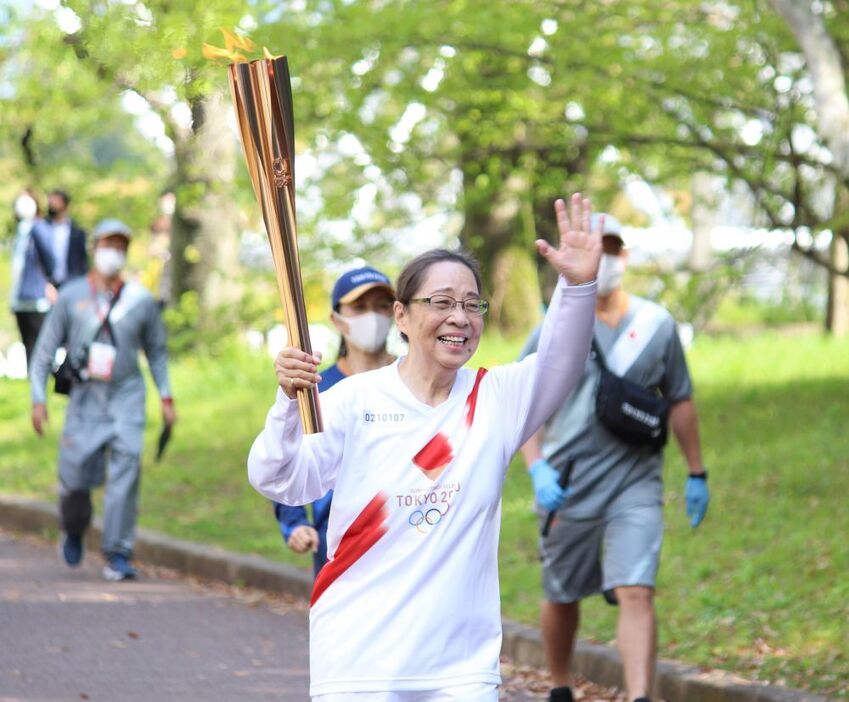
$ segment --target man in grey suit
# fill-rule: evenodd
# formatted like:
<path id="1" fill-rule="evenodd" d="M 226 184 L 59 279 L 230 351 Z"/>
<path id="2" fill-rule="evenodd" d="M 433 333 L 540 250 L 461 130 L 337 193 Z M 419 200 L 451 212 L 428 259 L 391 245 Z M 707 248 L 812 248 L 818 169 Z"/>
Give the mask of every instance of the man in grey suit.
<path id="1" fill-rule="evenodd" d="M 86 244 L 86 232 L 70 217 L 69 210 L 71 199 L 67 193 L 61 190 L 53 190 L 48 195 L 47 219 L 37 221 L 34 226 L 34 231 L 51 241 L 54 262 L 49 274 L 50 281 L 57 289 L 69 281 L 86 274 L 89 266 Z"/>

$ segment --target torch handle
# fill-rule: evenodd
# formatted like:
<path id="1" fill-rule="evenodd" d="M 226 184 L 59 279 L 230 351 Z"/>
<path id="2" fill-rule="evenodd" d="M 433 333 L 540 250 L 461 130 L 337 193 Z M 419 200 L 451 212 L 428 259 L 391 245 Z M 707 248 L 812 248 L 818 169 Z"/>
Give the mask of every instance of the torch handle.
<path id="1" fill-rule="evenodd" d="M 286 261 L 291 263 L 285 268 L 287 275 L 281 290 L 281 296 L 287 320 L 290 337 L 300 349 L 310 354 L 313 354 L 309 332 L 305 302 L 298 258 L 297 241 L 291 236 L 287 236 L 287 232 L 297 232 L 294 208 L 288 189 L 278 189 L 278 195 L 281 199 L 283 219 L 287 222 L 281 241 Z M 321 432 L 323 428 L 317 387 L 298 389 L 297 398 L 302 425 L 306 434 Z"/>

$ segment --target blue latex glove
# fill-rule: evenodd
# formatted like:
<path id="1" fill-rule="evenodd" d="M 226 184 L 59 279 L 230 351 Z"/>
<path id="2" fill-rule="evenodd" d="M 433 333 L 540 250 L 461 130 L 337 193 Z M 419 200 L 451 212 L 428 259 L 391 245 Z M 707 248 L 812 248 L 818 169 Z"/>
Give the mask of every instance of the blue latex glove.
<path id="1" fill-rule="evenodd" d="M 568 494 L 568 488 L 563 490 L 558 483 L 559 473 L 543 457 L 535 461 L 529 468 L 537 503 L 547 511 L 556 511 L 564 502 Z"/>
<path id="2" fill-rule="evenodd" d="M 709 491 L 706 477 L 697 477 L 691 476 L 687 479 L 685 491 L 686 507 L 688 517 L 693 528 L 698 527 L 703 520 L 706 514 L 709 502 Z"/>

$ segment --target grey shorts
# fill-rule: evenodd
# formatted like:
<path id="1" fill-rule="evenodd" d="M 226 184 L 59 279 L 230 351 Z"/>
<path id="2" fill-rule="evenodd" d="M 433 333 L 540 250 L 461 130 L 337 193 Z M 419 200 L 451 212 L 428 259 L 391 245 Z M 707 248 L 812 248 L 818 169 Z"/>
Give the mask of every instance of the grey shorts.
<path id="1" fill-rule="evenodd" d="M 552 526 L 547 538 L 541 539 L 540 552 L 543 568 L 543 586 L 546 599 L 551 602 L 568 603 L 621 586 L 655 586 L 663 535 L 663 522 L 662 505 L 620 507 L 615 512 L 598 519 L 572 520 L 560 514 Z"/>

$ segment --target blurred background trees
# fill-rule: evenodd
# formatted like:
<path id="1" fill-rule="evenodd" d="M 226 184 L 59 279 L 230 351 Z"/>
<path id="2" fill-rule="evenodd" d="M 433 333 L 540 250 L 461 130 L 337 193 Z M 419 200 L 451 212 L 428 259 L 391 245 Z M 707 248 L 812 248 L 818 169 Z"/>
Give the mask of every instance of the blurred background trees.
<path id="1" fill-rule="evenodd" d="M 553 198 L 580 189 L 635 229 L 675 221 L 692 241 L 684 258 L 638 267 L 650 276 L 647 292 L 664 298 L 698 326 L 706 324 L 721 302 L 765 253 L 744 236 L 746 231 L 782 231 L 795 254 L 825 272 L 829 279 L 822 321 L 838 334 L 849 330 L 849 241 L 846 62 L 849 49 L 849 3 L 815 4 L 760 0 L 745 3 L 660 0 L 596 3 L 381 0 L 354 2 L 336 0 L 165 2 L 46 0 L 33 5 L 9 1 L 2 5 L 0 167 L 7 202 L 21 186 L 64 187 L 76 195 L 76 216 L 90 226 L 98 216 L 121 214 L 139 231 L 148 231 L 163 192 L 177 195 L 171 237 L 172 295 L 184 325 L 221 322 L 220 309 L 258 309 L 242 283 L 261 225 L 233 131 L 224 64 L 203 57 L 204 42 L 258 56 L 232 42 L 235 35 L 290 56 L 296 112 L 300 230 L 306 271 L 319 290 L 335 264 L 364 256 L 391 269 L 412 252 L 440 243 L 460 243 L 482 259 L 496 324 L 509 333 L 521 333 L 534 323 L 548 280 L 534 285 L 533 239 L 554 236 Z M 717 226 L 731 224 L 741 232 L 730 253 L 717 252 L 710 239 Z"/>

